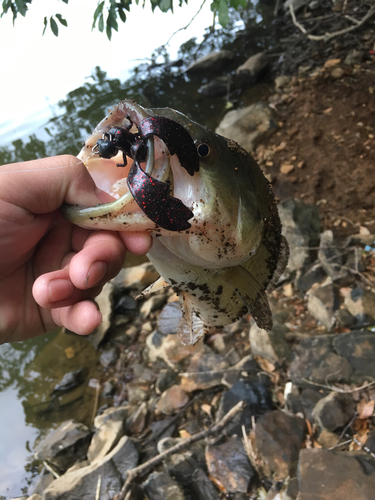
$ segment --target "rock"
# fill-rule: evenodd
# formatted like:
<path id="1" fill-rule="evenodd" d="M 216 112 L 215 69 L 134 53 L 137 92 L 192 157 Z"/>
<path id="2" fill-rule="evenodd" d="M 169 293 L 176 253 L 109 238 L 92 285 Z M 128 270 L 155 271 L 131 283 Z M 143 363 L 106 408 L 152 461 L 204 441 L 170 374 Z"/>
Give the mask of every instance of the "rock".
<path id="1" fill-rule="evenodd" d="M 130 414 L 126 421 L 126 428 L 130 434 L 137 434 L 141 433 L 145 426 L 146 422 L 147 413 L 148 413 L 147 405 L 144 401 L 136 408 L 134 412 Z"/>
<path id="2" fill-rule="evenodd" d="M 110 329 L 111 325 L 112 314 L 113 308 L 113 299 L 115 288 L 112 282 L 107 282 L 104 286 L 101 292 L 95 300 L 97 303 L 102 314 L 102 323 L 90 334 L 87 337 L 93 344 L 96 348 L 103 341 Z"/>
<path id="3" fill-rule="evenodd" d="M 131 296 L 129 295 L 125 295 L 123 294 L 115 304 L 115 308 L 116 316 L 121 315 L 125 315 L 127 319 L 131 319 L 127 317 L 130 315 L 133 315 L 136 311 L 138 307 L 137 301 Z"/>
<path id="4" fill-rule="evenodd" d="M 343 393 L 331 392 L 330 394 L 320 400 L 316 405 L 312 413 L 314 421 L 322 428 L 324 428 L 330 431 L 334 431 L 338 428 L 342 427 L 348 423 L 352 419 L 355 414 L 355 402 L 350 394 Z"/>
<path id="5" fill-rule="evenodd" d="M 321 264 L 327 275 L 331 277 L 333 281 L 335 281 L 348 275 L 348 271 L 342 268 L 343 261 L 342 250 L 341 253 L 337 247 L 336 249 L 336 244 L 334 240 L 333 233 L 330 229 L 325 231 L 320 234 L 320 245 L 318 253 L 318 258 Z"/>
<path id="6" fill-rule="evenodd" d="M 286 87 L 290 84 L 291 79 L 289 76 L 285 75 L 280 75 L 275 78 L 275 86 L 276 90 L 284 89 Z"/>
<path id="7" fill-rule="evenodd" d="M 123 268 L 117 276 L 112 281 L 118 288 L 133 289 L 140 290 L 145 288 L 150 285 L 159 278 L 159 275 L 152 264 L 149 261 L 140 265 L 126 268 Z"/>
<path id="8" fill-rule="evenodd" d="M 261 139 L 276 129 L 276 124 L 272 116 L 272 112 L 268 105 L 262 102 L 259 102 L 242 109 L 232 110 L 227 113 L 222 120 L 216 130 L 217 133 L 235 141 L 248 151 L 252 152 Z"/>
<path id="9" fill-rule="evenodd" d="M 271 331 L 267 331 L 260 328 L 255 323 L 251 326 L 249 337 L 251 349 L 253 355 L 262 357 L 274 364 L 280 364 L 291 359 L 291 350 L 285 338 L 285 334 L 288 332 L 288 328 L 282 325 L 275 323 Z"/>
<path id="10" fill-rule="evenodd" d="M 316 405 L 324 396 L 324 394 L 315 389 L 307 388 L 302 390 L 300 397 L 301 402 L 303 409 L 304 415 L 309 421 L 313 421 L 313 411 Z"/>
<path id="11" fill-rule="evenodd" d="M 34 494 L 29 497 L 25 497 L 26 499 L 27 500 L 42 500 L 42 496 L 39 494 Z"/>
<path id="12" fill-rule="evenodd" d="M 150 313 L 161 308 L 166 302 L 168 298 L 166 294 L 162 292 L 158 292 L 148 297 L 143 303 L 140 308 L 140 313 L 142 318 L 148 318 L 150 315 Z"/>
<path id="13" fill-rule="evenodd" d="M 332 69 L 331 73 L 331 77 L 335 79 L 339 79 L 343 77 L 345 73 L 344 69 L 343 69 L 339 67 L 335 67 L 337 68 Z"/>
<path id="14" fill-rule="evenodd" d="M 181 386 L 185 391 L 190 392 L 200 389 L 205 389 L 219 385 L 220 385 L 225 370 L 229 367 L 229 363 L 222 355 L 213 353 L 206 345 L 205 348 L 196 353 L 192 358 L 186 372 L 181 373 Z"/>
<path id="15" fill-rule="evenodd" d="M 302 270 L 297 270 L 296 278 L 294 284 L 299 291 L 306 292 L 312 288 L 314 284 L 322 282 L 327 276 L 323 266 L 319 263 L 312 265 L 306 272 L 300 271 Z"/>
<path id="16" fill-rule="evenodd" d="M 102 394 L 104 398 L 107 398 L 111 397 L 114 393 L 116 389 L 116 385 L 112 382 L 108 380 L 103 384 Z"/>
<path id="17" fill-rule="evenodd" d="M 358 454 L 354 456 L 344 453 L 321 449 L 303 449 L 300 454 L 299 467 L 299 491 L 298 500 L 341 500 L 345 499 L 366 500 L 373 498 L 375 487 L 375 472 L 373 462 L 370 458 L 363 455 Z"/>
<path id="18" fill-rule="evenodd" d="M 187 346 L 182 344 L 178 335 L 169 335 L 165 336 L 157 331 L 148 336 L 146 340 L 146 349 L 144 352 L 145 357 L 152 363 L 156 362 L 158 360 L 162 360 L 169 366 L 172 368 L 177 368 L 181 369 L 182 366 L 187 364 L 192 356 L 194 354 L 201 349 L 201 344 L 199 343 Z"/>
<path id="19" fill-rule="evenodd" d="M 214 486 L 212 482 L 203 471 L 202 469 L 196 469 L 193 474 L 190 487 L 194 496 L 193 498 L 197 500 L 220 500 L 218 492 Z"/>
<path id="20" fill-rule="evenodd" d="M 82 460 L 86 457 L 87 452 L 91 437 L 90 430 L 84 425 L 73 420 L 69 420 L 62 423 L 57 429 L 53 431 L 36 446 L 34 452 L 35 459 L 40 460 L 46 460 L 56 465 L 65 471 L 67 469 L 77 461 Z"/>
<path id="21" fill-rule="evenodd" d="M 122 409 L 122 410 L 109 413 L 96 431 L 92 439 L 87 453 L 87 457 L 90 463 L 93 463 L 101 460 L 116 446 L 120 439 L 124 434 L 124 424 L 127 413 L 126 409 Z"/>
<path id="22" fill-rule="evenodd" d="M 331 335 L 319 335 L 321 336 L 312 337 L 302 340 L 299 346 L 295 347 L 292 361 L 289 370 L 289 375 L 293 383 L 299 386 L 310 387 L 304 379 L 317 383 L 327 385 L 327 379 L 330 384 L 341 383 L 350 383 L 352 368 L 347 360 L 334 352 L 332 344 L 333 340 L 337 336 Z"/>
<path id="23" fill-rule="evenodd" d="M 185 496 L 182 490 L 178 484 L 167 473 L 159 472 L 153 472 L 142 485 L 142 487 L 147 496 L 149 500 L 185 500 Z"/>
<path id="24" fill-rule="evenodd" d="M 100 358 L 100 362 L 104 368 L 108 368 L 108 367 L 116 362 L 118 358 L 117 350 L 115 346 L 111 348 L 107 349 L 101 354 Z"/>
<path id="25" fill-rule="evenodd" d="M 219 77 L 201 86 L 198 90 L 200 94 L 212 96 L 224 96 L 228 93 L 230 86 L 231 78 L 227 76 L 222 76 L 224 77 Z"/>
<path id="26" fill-rule="evenodd" d="M 111 420 L 117 421 L 118 420 L 124 421 L 128 414 L 128 408 L 125 406 L 118 407 L 111 407 L 106 409 L 99 415 L 95 417 L 94 424 L 94 428 L 98 430 L 106 421 Z"/>
<path id="27" fill-rule="evenodd" d="M 320 433 L 317 439 L 317 441 L 322 447 L 323 448 L 327 449 L 337 447 L 337 450 L 338 452 L 339 450 L 339 446 L 338 448 L 337 445 L 339 440 L 339 436 L 333 432 L 330 431 L 324 428 L 323 429 Z"/>
<path id="28" fill-rule="evenodd" d="M 157 377 L 156 384 L 156 392 L 159 394 L 163 393 L 166 390 L 177 382 L 178 378 L 177 374 L 171 369 L 163 369 L 165 370 L 160 370 L 160 371 Z"/>
<path id="29" fill-rule="evenodd" d="M 360 287 L 356 287 L 349 292 L 345 297 L 344 303 L 348 311 L 356 318 L 358 326 L 370 324 L 375 324 L 375 293 L 369 290 L 364 289 Z"/>
<path id="30" fill-rule="evenodd" d="M 210 75 L 213 73 L 218 73 L 226 69 L 230 64 L 233 60 L 234 56 L 233 52 L 226 50 L 221 50 L 216 52 L 212 52 L 206 56 L 199 59 L 188 67 L 186 71 L 187 73 L 203 75 Z"/>
<path id="31" fill-rule="evenodd" d="M 220 445 L 208 445 L 206 449 L 206 459 L 207 465 L 210 475 L 216 479 L 225 489 L 227 493 L 241 492 L 246 493 L 248 489 L 250 482 L 257 475 L 250 463 L 240 438 L 234 438 Z"/>
<path id="32" fill-rule="evenodd" d="M 265 71 L 269 65 L 269 61 L 267 56 L 265 52 L 261 52 L 254 55 L 249 58 L 241 65 L 237 68 L 235 74 L 233 78 L 233 88 L 242 88 L 248 86 L 253 85 Z"/>
<path id="33" fill-rule="evenodd" d="M 309 205 L 299 200 L 288 199 L 279 203 L 278 208 L 280 217 L 282 224 L 282 232 L 288 242 L 290 250 L 290 255 L 287 267 L 288 272 L 296 270 L 315 262 L 317 254 L 317 250 L 309 250 L 309 248 L 319 246 L 320 234 L 320 216 L 318 207 L 314 205 Z"/>
<path id="34" fill-rule="evenodd" d="M 155 375 L 154 371 L 153 371 L 142 364 L 137 363 L 132 366 L 132 367 L 134 375 L 135 378 L 138 383 L 150 384 L 151 383 L 155 380 Z"/>
<path id="35" fill-rule="evenodd" d="M 240 401 L 244 401 L 247 407 L 230 421 L 225 428 L 227 435 L 242 435 L 242 426 L 244 426 L 247 432 L 252 428 L 251 420 L 252 416 L 257 416 L 266 413 L 274 408 L 271 397 L 265 385 L 260 379 L 242 379 L 235 383 L 230 389 L 223 393 L 218 411 L 216 417 L 217 422 L 231 409 Z"/>
<path id="36" fill-rule="evenodd" d="M 335 324 L 335 313 L 339 305 L 333 284 L 331 282 L 317 287 L 308 292 L 308 310 L 313 317 L 326 327 L 329 332 Z"/>
<path id="37" fill-rule="evenodd" d="M 182 317 L 182 312 L 181 307 L 179 301 L 175 301 L 166 304 L 161 311 L 158 321 L 158 331 L 165 335 L 176 334 L 179 323 Z"/>
<path id="38" fill-rule="evenodd" d="M 173 385 L 162 394 L 160 399 L 157 404 L 157 409 L 161 412 L 165 414 L 170 414 L 175 412 L 183 407 L 189 402 L 189 398 L 185 391 L 178 385 Z"/>
<path id="39" fill-rule="evenodd" d="M 60 382 L 54 387 L 53 392 L 67 391 L 73 388 L 82 383 L 85 379 L 88 371 L 82 368 L 75 371 L 71 372 L 65 374 Z"/>
<path id="40" fill-rule="evenodd" d="M 167 458 L 164 462 L 165 468 L 168 473 L 182 486 L 186 486 L 191 484 L 193 475 L 195 471 L 199 469 L 199 465 L 195 459 L 191 451 L 186 451 L 182 453 L 176 453 Z"/>
<path id="41" fill-rule="evenodd" d="M 347 55 L 344 61 L 344 64 L 351 66 L 353 66 L 357 64 L 360 64 L 363 60 L 365 55 L 364 51 L 356 49 L 351 49 Z"/>
<path id="42" fill-rule="evenodd" d="M 149 397 L 148 392 L 148 387 L 141 383 L 135 382 L 130 382 L 127 384 L 128 402 L 130 403 L 134 403 L 136 404 L 143 401 L 147 401 Z"/>
<path id="43" fill-rule="evenodd" d="M 289 6 L 292 5 L 294 10 L 294 12 L 296 12 L 303 7 L 308 4 L 310 0 L 287 0 L 284 4 L 284 9 L 285 11 L 289 11 Z"/>
<path id="44" fill-rule="evenodd" d="M 257 420 L 255 431 L 255 441 L 258 451 L 267 463 L 271 471 L 276 474 L 275 480 L 285 479 L 289 475 L 293 476 L 295 473 L 299 455 L 305 435 L 305 421 L 301 418 L 278 410 L 266 413 Z"/>
<path id="45" fill-rule="evenodd" d="M 234 365 L 227 370 L 225 372 L 222 379 L 222 384 L 223 384 L 230 388 L 231 387 L 242 378 L 246 377 L 255 376 L 260 370 L 260 368 L 256 361 L 254 360 L 252 355 L 248 355 L 243 358 Z M 225 359 L 229 360 L 228 355 Z"/>
<path id="46" fill-rule="evenodd" d="M 133 468 L 137 465 L 138 459 L 138 453 L 128 436 L 123 436 L 115 448 L 107 455 L 102 460 L 73 472 L 69 472 L 52 482 L 44 492 L 43 496 L 43 500 L 71 500 L 74 498 L 95 498 L 96 490 L 99 477 L 101 477 L 101 483 L 100 500 L 112 500 L 113 496 L 121 490 L 122 484 L 126 479 L 126 471 Z"/>
<path id="47" fill-rule="evenodd" d="M 341 356 L 345 358 L 350 365 L 353 371 L 351 379 L 354 383 L 362 384 L 370 379 L 375 381 L 375 365 L 374 361 L 375 357 L 375 332 L 365 331 L 354 331 L 352 332 L 338 335 L 333 337 L 333 346 L 336 352 Z M 329 379 L 331 384 L 333 382 Z"/>
<path id="48" fill-rule="evenodd" d="M 170 417 L 163 420 L 154 421 L 150 424 L 150 428 L 152 433 L 150 440 L 161 440 L 165 438 L 171 437 L 174 433 L 175 430 L 174 417 Z"/>

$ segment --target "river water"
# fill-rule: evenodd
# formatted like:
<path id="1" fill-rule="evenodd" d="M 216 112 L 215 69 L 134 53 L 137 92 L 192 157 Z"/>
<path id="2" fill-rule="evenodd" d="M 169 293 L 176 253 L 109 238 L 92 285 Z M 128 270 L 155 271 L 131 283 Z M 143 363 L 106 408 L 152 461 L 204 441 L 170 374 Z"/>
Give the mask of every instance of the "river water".
<path id="1" fill-rule="evenodd" d="M 90 425 L 94 406 L 95 390 L 88 381 L 101 378 L 103 372 L 99 360 L 100 354 L 87 339 L 57 331 L 48 335 L 20 343 L 0 346 L 0 500 L 4 500 L 32 491 L 30 484 L 39 469 L 32 459 L 32 450 L 36 442 L 52 428 L 57 427 L 62 421 L 72 418 Z M 83 140 L 101 119 L 109 108 L 127 96 L 148 107 L 172 107 L 191 116 L 195 120 L 214 129 L 225 114 L 228 101 L 238 106 L 249 104 L 267 96 L 270 88 L 264 84 L 258 85 L 244 92 L 224 97 L 210 97 L 199 94 L 198 89 L 205 81 L 199 77 L 188 78 L 182 68 L 164 65 L 151 68 L 146 64 L 142 64 L 132 72 L 128 80 L 111 79 L 99 68 L 94 69 L 90 78 L 80 87 L 71 91 L 56 109 L 56 116 L 43 126 L 29 129 L 30 137 L 15 140 L 11 147 L 0 147 L 0 164 L 37 158 L 52 155 L 79 151 Z M 234 18 L 232 25 L 218 37 L 210 35 L 202 47 L 191 41 L 183 46 L 179 54 L 187 64 L 195 55 L 201 56 L 223 45 L 234 50 L 237 55 L 233 68 L 255 52 L 272 47 L 273 37 L 271 9 L 263 4 L 258 4 L 240 18 Z M 63 396 L 55 395 L 52 390 L 65 374 L 83 368 L 85 382 Z M 238 32 L 238 26 L 243 26 L 245 21 L 247 28 L 242 34 Z"/>

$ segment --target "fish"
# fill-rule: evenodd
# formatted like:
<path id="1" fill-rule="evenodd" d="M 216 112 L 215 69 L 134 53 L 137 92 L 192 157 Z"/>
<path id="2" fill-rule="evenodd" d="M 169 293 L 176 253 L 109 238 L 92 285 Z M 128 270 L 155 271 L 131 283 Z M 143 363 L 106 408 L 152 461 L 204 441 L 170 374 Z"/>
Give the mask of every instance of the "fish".
<path id="1" fill-rule="evenodd" d="M 98 187 L 112 196 L 114 201 L 92 207 L 65 204 L 61 209 L 63 216 L 73 223 L 88 229 L 102 229 L 120 231 L 148 231 L 152 233 L 152 246 L 147 255 L 160 275 L 159 279 L 144 291 L 143 295 L 171 286 L 178 295 L 182 310 L 182 317 L 178 329 L 183 344 L 195 344 L 212 327 L 220 328 L 236 321 L 249 312 L 259 327 L 266 330 L 272 329 L 272 316 L 265 290 L 275 284 L 285 269 L 288 259 L 288 245 L 281 231 L 281 224 L 272 187 L 251 155 L 234 141 L 219 135 L 178 111 L 168 108 L 147 109 L 131 100 L 125 99 L 113 107 L 88 138 L 78 156 L 83 161 Z"/>

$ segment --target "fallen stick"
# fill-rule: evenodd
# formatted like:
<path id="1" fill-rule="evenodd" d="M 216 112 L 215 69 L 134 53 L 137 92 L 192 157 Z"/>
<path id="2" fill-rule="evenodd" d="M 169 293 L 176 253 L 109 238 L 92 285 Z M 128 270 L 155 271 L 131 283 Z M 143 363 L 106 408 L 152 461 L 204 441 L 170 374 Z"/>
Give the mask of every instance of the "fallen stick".
<path id="1" fill-rule="evenodd" d="M 187 448 L 196 442 L 207 437 L 217 433 L 223 429 L 231 419 L 233 419 L 245 406 L 245 402 L 241 401 L 236 405 L 216 424 L 209 428 L 183 440 L 174 446 L 156 456 L 137 467 L 128 471 L 127 474 L 127 478 L 119 494 L 115 495 L 114 500 L 124 500 L 126 495 L 130 488 L 131 483 L 136 477 L 144 474 L 165 460 L 166 458 Z"/>

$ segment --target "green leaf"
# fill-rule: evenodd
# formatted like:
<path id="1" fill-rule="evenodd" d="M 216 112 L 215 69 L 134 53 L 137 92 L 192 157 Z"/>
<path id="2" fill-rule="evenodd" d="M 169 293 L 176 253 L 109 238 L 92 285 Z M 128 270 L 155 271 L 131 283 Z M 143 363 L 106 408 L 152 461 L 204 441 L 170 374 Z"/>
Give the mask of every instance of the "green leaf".
<path id="1" fill-rule="evenodd" d="M 110 28 L 116 30 L 114 31 L 118 31 L 118 25 L 115 12 L 112 8 L 109 11 L 107 19 L 107 27 L 110 26 Z"/>
<path id="2" fill-rule="evenodd" d="M 56 17 L 63 26 L 67 27 L 67 21 L 63 18 L 61 14 L 56 14 Z"/>
<path id="3" fill-rule="evenodd" d="M 123 10 L 123 9 L 118 8 L 118 13 L 121 20 L 121 21 L 125 23 L 126 21 L 126 15 L 124 11 Z"/>
<path id="4" fill-rule="evenodd" d="M 168 12 L 168 10 L 171 10 L 173 13 L 173 1 L 171 0 L 160 0 L 159 5 L 158 5 L 161 11 L 164 12 Z"/>
<path id="5" fill-rule="evenodd" d="M 15 0 L 15 3 L 19 13 L 24 17 L 25 17 L 27 10 L 27 6 L 24 0 Z"/>
<path id="6" fill-rule="evenodd" d="M 99 20 L 98 23 L 98 28 L 100 32 L 103 32 L 104 28 L 104 18 L 103 14 L 100 14 Z"/>
<path id="7" fill-rule="evenodd" d="M 241 7 L 246 8 L 247 4 L 247 0 L 230 0 L 229 5 L 230 3 L 230 7 L 232 7 L 236 9 L 237 11 L 239 7 Z"/>
<path id="8" fill-rule="evenodd" d="M 112 34 L 112 30 L 111 26 L 107 23 L 106 29 L 106 33 L 109 40 L 111 40 Z"/>
<path id="9" fill-rule="evenodd" d="M 45 33 L 48 21 L 46 16 L 45 18 L 44 16 L 44 27 L 42 35 L 42 37 Z"/>
<path id="10" fill-rule="evenodd" d="M 50 21 L 50 26 L 53 33 L 57 38 L 58 35 L 58 26 L 56 22 L 53 17 L 54 16 L 51 16 Z"/>
<path id="11" fill-rule="evenodd" d="M 96 8 L 93 17 L 93 23 L 92 28 L 96 27 L 95 26 L 95 24 L 99 15 L 102 13 L 104 5 L 105 2 L 103 1 L 99 3 Z"/>
<path id="12" fill-rule="evenodd" d="M 218 18 L 219 22 L 222 27 L 225 27 L 229 21 L 229 17 L 228 6 L 226 0 L 220 0 L 219 5 L 218 14 Z"/>
<path id="13" fill-rule="evenodd" d="M 65 3 L 68 4 L 69 0 L 61 0 Z"/>

